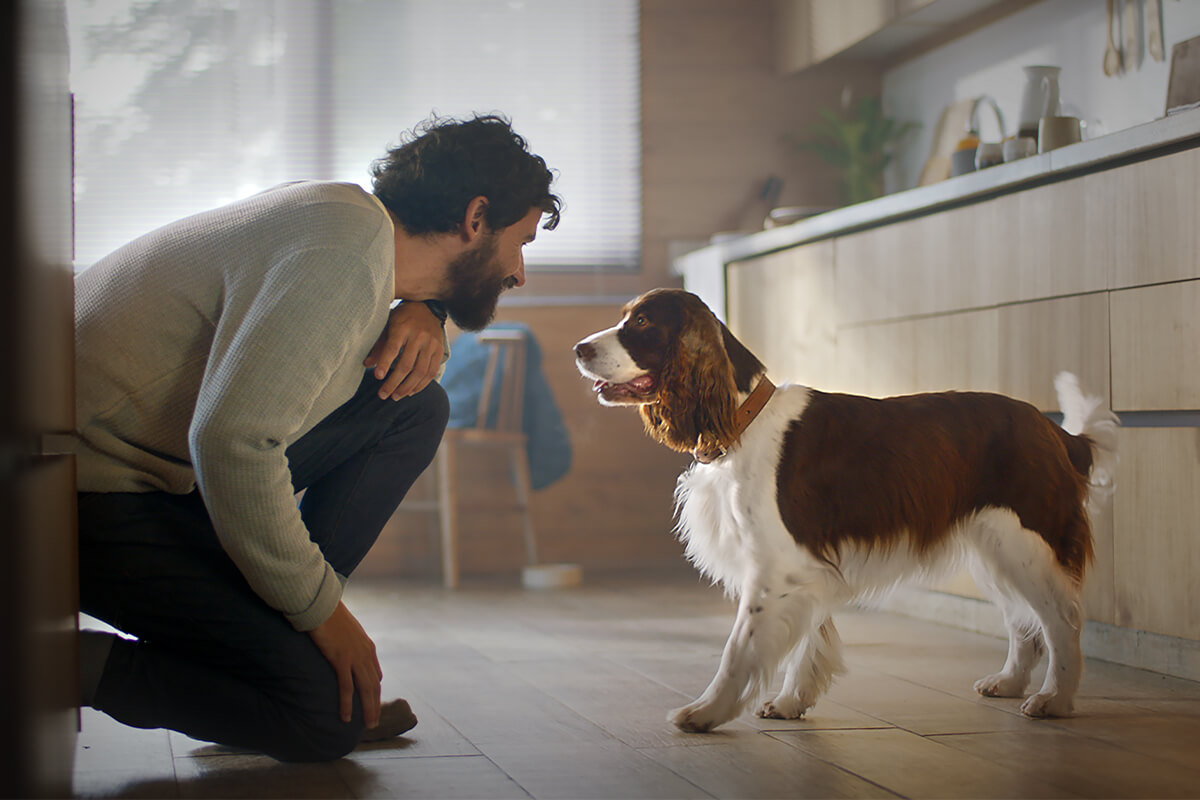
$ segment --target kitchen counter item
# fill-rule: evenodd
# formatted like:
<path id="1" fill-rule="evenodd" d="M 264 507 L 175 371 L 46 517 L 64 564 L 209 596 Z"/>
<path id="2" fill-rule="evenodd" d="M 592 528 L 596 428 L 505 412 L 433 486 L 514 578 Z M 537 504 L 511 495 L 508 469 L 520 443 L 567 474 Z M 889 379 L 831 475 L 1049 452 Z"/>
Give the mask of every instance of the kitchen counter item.
<path id="1" fill-rule="evenodd" d="M 1062 116 L 1046 116 L 1039 121 L 1038 134 L 1038 153 L 1046 153 L 1064 146 L 1080 142 L 1082 137 L 1081 122 L 1078 117 Z"/>
<path id="2" fill-rule="evenodd" d="M 1136 0 L 1124 0 L 1122 30 L 1124 41 L 1123 60 L 1126 71 L 1136 69 L 1142 61 L 1140 24 L 1138 4 Z"/>
<path id="3" fill-rule="evenodd" d="M 1059 82 L 1060 66 L 1034 65 L 1023 67 L 1027 79 L 1022 94 L 1017 135 L 1022 136 L 1037 137 L 1039 120 L 1043 117 L 1056 116 L 1060 113 Z"/>
<path id="4" fill-rule="evenodd" d="M 935 128 L 929 155 L 920 175 L 918 185 L 925 186 L 940 182 L 951 176 L 951 158 L 963 131 L 967 130 L 975 107 L 975 98 L 969 98 L 953 102 L 946 106 L 941 115 Z"/>
<path id="5" fill-rule="evenodd" d="M 976 170 L 981 170 L 1004 162 L 1003 151 L 1003 144 L 1000 142 L 984 142 L 979 144 L 976 150 L 975 161 L 974 165 Z"/>
<path id="6" fill-rule="evenodd" d="M 1149 53 L 1153 59 L 1160 62 L 1164 61 L 1163 26 L 1161 0 L 1147 0 L 1147 44 Z"/>
<path id="7" fill-rule="evenodd" d="M 1031 156 L 1037 154 L 1037 140 L 1031 137 L 1016 137 L 1006 140 L 1003 144 L 1003 160 L 1007 163 Z"/>
<path id="8" fill-rule="evenodd" d="M 764 229 L 785 225 L 832 210 L 834 208 L 827 206 L 792 206 L 774 208 L 768 214 L 763 224 Z"/>
<path id="9" fill-rule="evenodd" d="M 1166 104 L 1166 115 L 1173 115 L 1200 106 L 1200 37 L 1196 37 L 1179 43 L 1173 46 Z"/>
<path id="10" fill-rule="evenodd" d="M 1114 36 L 1114 10 L 1115 0 L 1107 0 L 1107 45 L 1103 60 L 1103 71 L 1106 76 L 1114 76 L 1122 69 L 1122 57 Z"/>

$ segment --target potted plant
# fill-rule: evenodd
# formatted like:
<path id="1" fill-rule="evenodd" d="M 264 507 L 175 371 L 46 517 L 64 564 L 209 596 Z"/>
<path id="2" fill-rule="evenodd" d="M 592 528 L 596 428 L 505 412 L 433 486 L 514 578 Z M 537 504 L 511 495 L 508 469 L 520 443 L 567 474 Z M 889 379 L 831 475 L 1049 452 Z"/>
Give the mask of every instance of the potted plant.
<path id="1" fill-rule="evenodd" d="M 876 198 L 883 194 L 883 173 L 890 161 L 892 146 L 920 124 L 911 121 L 900 123 L 883 115 L 879 99 L 872 97 L 861 97 L 852 108 L 848 91 L 844 96 L 840 113 L 829 108 L 818 111 L 821 119 L 809 127 L 809 137 L 792 143 L 799 149 L 812 151 L 823 161 L 840 170 L 843 203 L 849 205 Z"/>

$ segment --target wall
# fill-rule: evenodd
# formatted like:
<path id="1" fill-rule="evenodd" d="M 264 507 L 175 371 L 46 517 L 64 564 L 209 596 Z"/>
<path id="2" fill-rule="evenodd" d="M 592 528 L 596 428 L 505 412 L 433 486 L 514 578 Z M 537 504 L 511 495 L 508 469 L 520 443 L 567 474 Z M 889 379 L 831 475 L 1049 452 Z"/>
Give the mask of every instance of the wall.
<path id="1" fill-rule="evenodd" d="M 548 306 L 503 310 L 501 320 L 521 320 L 532 327 L 543 354 L 542 368 L 564 418 L 573 449 L 572 469 L 562 480 L 532 495 L 532 519 L 542 561 L 579 563 L 589 568 L 681 564 L 682 549 L 673 536 L 673 493 L 676 477 L 691 459 L 657 445 L 646 436 L 635 410 L 599 406 L 588 382 L 575 369 L 572 348 L 575 342 L 592 332 L 611 326 L 619 317 L 618 306 L 591 305 L 585 306 Z M 440 548 L 434 515 L 427 512 L 407 512 L 403 504 L 355 575 L 440 576 Z M 524 563 L 519 516 L 507 513 L 460 511 L 460 556 L 462 573 L 515 573 Z M 512 490 L 505 480 L 508 465 L 478 449 L 469 457 L 463 455 L 460 473 L 461 510 L 475 504 L 511 502 Z M 432 484 L 425 475 L 409 495 L 415 499 L 432 498 Z"/>
<path id="2" fill-rule="evenodd" d="M 831 205 L 837 202 L 836 176 L 809 154 L 797 154 L 784 141 L 785 132 L 802 132 L 822 107 L 835 106 L 846 84 L 861 92 L 878 91 L 877 75 L 852 73 L 780 77 L 774 71 L 771 43 L 772 11 L 770 0 L 642 0 L 643 255 L 640 273 L 532 273 L 528 286 L 506 298 L 499 317 L 531 324 L 544 353 L 546 375 L 564 414 L 575 451 L 573 471 L 559 483 L 533 495 L 533 519 L 545 560 L 580 562 L 587 568 L 679 563 L 681 549 L 672 536 L 672 493 L 677 475 L 690 459 L 654 444 L 643 434 L 637 415 L 628 410 L 601 408 L 573 365 L 572 345 L 589 333 L 616 324 L 621 303 L 650 288 L 682 284 L 669 270 L 669 251 L 674 241 L 707 242 L 711 234 L 736 228 L 760 229 L 767 209 L 753 202 L 766 179 L 773 174 L 785 181 L 778 205 Z M 438 576 L 439 548 L 429 514 L 399 512 L 359 572 Z M 514 516 L 464 516 L 462 566 L 464 574 L 515 571 L 522 563 L 519 522 Z M 503 465 L 481 461 L 463 468 L 467 486 L 486 497 L 504 497 Z M 428 497 L 429 485 L 417 484 L 412 496 Z"/>
<path id="3" fill-rule="evenodd" d="M 784 140 L 785 133 L 803 133 L 822 107 L 836 107 L 844 86 L 851 85 L 858 92 L 878 93 L 878 74 L 869 70 L 779 77 L 773 66 L 772 34 L 773 14 L 770 0 L 645 0 L 641 3 L 643 210 L 642 267 L 640 273 L 538 274 L 522 292 L 521 303 L 537 297 L 585 296 L 630 298 L 652 287 L 681 284 L 669 271 L 672 242 L 706 243 L 714 233 L 739 229 L 760 230 L 767 209 L 754 201 L 766 180 L 774 174 L 785 184 L 777 205 L 837 205 L 836 175 L 809 153 L 797 153 Z"/>
<path id="4" fill-rule="evenodd" d="M 1045 64 L 1061 66 L 1061 94 L 1064 113 L 1080 116 L 1088 122 L 1088 136 L 1093 137 L 1145 123 L 1164 115 L 1171 49 L 1175 43 L 1200 35 L 1200 4 L 1191 0 L 1161 0 L 1164 22 L 1165 62 L 1156 62 L 1145 53 L 1137 67 L 1112 77 L 1105 76 L 1101 67 L 1107 40 L 1106 4 L 1097 0 L 1046 0 L 889 70 L 883 75 L 883 99 L 886 112 L 901 119 L 921 121 L 922 129 L 899 155 L 888 175 L 888 192 L 914 187 L 926 160 L 940 112 L 948 103 L 987 94 L 995 98 L 1004 114 L 1008 135 L 1015 133 L 1024 78 L 1022 65 Z M 983 139 L 997 141 L 997 133 L 989 115 L 984 113 Z"/>

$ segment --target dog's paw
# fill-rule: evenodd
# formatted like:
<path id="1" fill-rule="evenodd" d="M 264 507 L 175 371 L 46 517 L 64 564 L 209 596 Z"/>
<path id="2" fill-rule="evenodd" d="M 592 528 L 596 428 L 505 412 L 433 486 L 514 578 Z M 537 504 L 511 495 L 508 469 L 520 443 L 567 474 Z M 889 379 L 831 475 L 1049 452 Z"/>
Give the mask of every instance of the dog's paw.
<path id="1" fill-rule="evenodd" d="M 694 702 L 686 706 L 668 712 L 667 720 L 683 731 L 693 733 L 705 733 L 727 721 L 716 714 L 710 705 Z"/>
<path id="2" fill-rule="evenodd" d="M 801 719 L 813 704 L 794 697 L 778 697 L 773 700 L 764 703 L 756 712 L 756 717 L 772 719 Z"/>
<path id="3" fill-rule="evenodd" d="M 1014 676 L 997 673 L 985 677 L 975 682 L 974 689 L 981 695 L 989 697 L 1020 697 L 1023 693 L 1028 680 L 1022 680 Z"/>
<path id="4" fill-rule="evenodd" d="M 1030 718 L 1063 717 L 1070 716 L 1073 712 L 1073 705 L 1071 701 L 1056 694 L 1044 693 L 1038 693 L 1027 698 L 1020 708 L 1022 714 Z"/>

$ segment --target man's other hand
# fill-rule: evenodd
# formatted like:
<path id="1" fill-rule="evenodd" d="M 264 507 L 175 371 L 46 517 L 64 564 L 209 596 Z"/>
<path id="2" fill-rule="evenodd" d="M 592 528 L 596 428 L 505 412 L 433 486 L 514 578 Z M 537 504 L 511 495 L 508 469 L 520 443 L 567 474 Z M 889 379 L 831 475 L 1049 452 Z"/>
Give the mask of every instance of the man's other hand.
<path id="1" fill-rule="evenodd" d="M 443 324 L 423 302 L 403 302 L 392 308 L 387 325 L 365 360 L 363 365 L 368 368 L 374 367 L 374 377 L 383 382 L 379 389 L 380 398 L 397 400 L 420 392 L 437 377 L 444 355 Z"/>
<path id="2" fill-rule="evenodd" d="M 333 614 L 323 623 L 309 632 L 311 638 L 336 671 L 339 688 L 339 712 L 343 722 L 351 721 L 354 691 L 357 686 L 362 705 L 365 725 L 369 729 L 377 727 L 380 717 L 382 672 L 374 644 L 356 619 L 340 601 Z"/>

